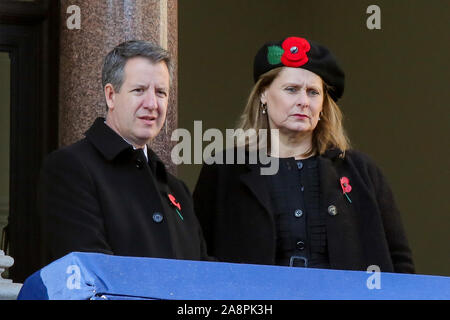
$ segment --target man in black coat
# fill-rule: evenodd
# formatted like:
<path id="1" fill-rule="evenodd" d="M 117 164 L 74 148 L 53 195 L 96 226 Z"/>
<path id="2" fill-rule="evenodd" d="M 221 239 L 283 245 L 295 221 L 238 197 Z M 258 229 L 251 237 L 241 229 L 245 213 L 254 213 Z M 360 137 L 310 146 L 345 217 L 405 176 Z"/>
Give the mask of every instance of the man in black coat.
<path id="1" fill-rule="evenodd" d="M 199 224 L 193 210 L 192 198 L 185 184 L 166 171 L 164 164 L 147 145 L 160 131 L 164 124 L 168 103 L 171 63 L 169 55 L 164 49 L 145 41 L 128 41 L 117 46 L 106 56 L 102 73 L 102 81 L 107 107 L 106 119 L 98 118 L 86 133 L 86 137 L 74 144 L 54 152 L 48 156 L 43 166 L 40 191 L 45 245 L 43 255 L 43 265 L 74 251 L 95 252 L 116 255 L 201 260 L 206 258 L 205 244 Z"/>

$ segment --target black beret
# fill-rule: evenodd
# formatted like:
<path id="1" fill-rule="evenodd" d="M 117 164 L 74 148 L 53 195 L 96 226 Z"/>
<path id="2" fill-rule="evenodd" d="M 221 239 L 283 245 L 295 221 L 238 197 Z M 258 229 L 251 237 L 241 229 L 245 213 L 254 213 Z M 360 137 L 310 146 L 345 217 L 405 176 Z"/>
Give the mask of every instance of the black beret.
<path id="1" fill-rule="evenodd" d="M 275 42 L 269 42 L 259 49 L 254 60 L 254 80 L 256 83 L 261 75 L 277 67 L 292 67 L 296 68 L 300 67 L 310 71 L 320 76 L 327 85 L 332 86 L 328 92 L 335 102 L 342 96 L 344 89 L 345 76 L 343 71 L 338 64 L 337 60 L 333 54 L 325 47 L 319 44 L 300 37 L 289 37 L 283 40 Z"/>

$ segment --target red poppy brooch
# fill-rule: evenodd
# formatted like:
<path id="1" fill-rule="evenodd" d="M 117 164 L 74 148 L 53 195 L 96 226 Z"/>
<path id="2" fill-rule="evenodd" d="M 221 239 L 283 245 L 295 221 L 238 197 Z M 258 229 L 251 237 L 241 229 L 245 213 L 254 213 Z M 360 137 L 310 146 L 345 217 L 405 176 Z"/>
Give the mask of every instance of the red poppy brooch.
<path id="1" fill-rule="evenodd" d="M 305 39 L 297 37 L 289 37 L 284 40 L 280 46 L 273 45 L 268 47 L 268 51 L 267 58 L 270 64 L 274 65 L 282 63 L 284 65 L 288 67 L 300 67 L 308 62 L 308 58 L 307 53 L 311 47 L 308 41 Z"/>
<path id="2" fill-rule="evenodd" d="M 178 203 L 176 199 L 172 194 L 168 194 L 168 197 L 172 205 L 174 206 L 177 213 L 181 219 L 182 220 L 184 220 L 183 217 L 180 212 L 181 210 L 181 206 L 179 202 Z"/>
<path id="3" fill-rule="evenodd" d="M 353 203 L 348 195 L 348 193 L 350 193 L 352 189 L 352 188 L 347 177 L 341 177 L 340 180 L 341 187 L 343 191 L 343 193 L 347 198 L 350 203 Z"/>

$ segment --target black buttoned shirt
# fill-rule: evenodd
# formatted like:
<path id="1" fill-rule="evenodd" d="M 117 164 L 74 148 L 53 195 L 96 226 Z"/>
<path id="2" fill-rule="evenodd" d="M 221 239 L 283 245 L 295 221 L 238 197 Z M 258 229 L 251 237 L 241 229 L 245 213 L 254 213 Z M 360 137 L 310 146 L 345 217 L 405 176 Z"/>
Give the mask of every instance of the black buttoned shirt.
<path id="1" fill-rule="evenodd" d="M 277 174 L 267 176 L 270 192 L 277 235 L 276 260 L 277 265 L 329 268 L 327 252 L 325 218 L 319 211 L 319 179 L 317 169 L 317 160 L 315 156 L 304 160 L 296 160 L 292 158 L 279 158 L 279 169 Z"/>

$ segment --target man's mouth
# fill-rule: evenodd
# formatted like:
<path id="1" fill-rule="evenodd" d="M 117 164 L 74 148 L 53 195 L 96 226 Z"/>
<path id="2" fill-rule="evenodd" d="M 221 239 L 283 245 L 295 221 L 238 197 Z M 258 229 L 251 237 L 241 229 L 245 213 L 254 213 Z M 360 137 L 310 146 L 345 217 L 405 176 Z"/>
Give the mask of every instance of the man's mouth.
<path id="1" fill-rule="evenodd" d="M 155 122 L 155 121 L 157 117 L 155 116 L 139 116 L 138 119 L 142 120 L 144 123 L 149 125 Z"/>

